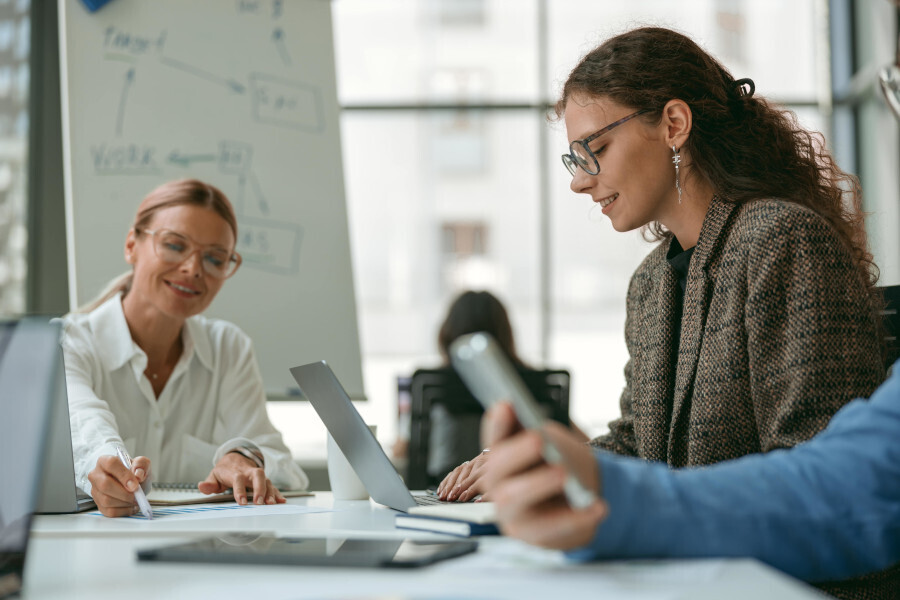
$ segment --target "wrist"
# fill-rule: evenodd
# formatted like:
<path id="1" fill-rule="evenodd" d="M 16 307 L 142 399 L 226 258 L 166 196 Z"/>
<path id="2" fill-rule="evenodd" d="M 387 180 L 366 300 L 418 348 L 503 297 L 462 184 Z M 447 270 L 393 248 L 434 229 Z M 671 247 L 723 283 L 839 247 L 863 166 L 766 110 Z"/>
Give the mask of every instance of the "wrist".
<path id="1" fill-rule="evenodd" d="M 243 446 L 239 446 L 229 450 L 229 453 L 237 453 L 254 463 L 257 468 L 265 469 L 265 462 L 263 454 L 260 450 Z"/>

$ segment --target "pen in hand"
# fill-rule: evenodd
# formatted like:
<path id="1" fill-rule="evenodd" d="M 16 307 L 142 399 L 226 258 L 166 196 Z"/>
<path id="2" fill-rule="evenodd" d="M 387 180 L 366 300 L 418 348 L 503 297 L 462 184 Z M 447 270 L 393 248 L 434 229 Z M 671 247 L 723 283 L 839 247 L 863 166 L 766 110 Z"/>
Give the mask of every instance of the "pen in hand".
<path id="1" fill-rule="evenodd" d="M 151 506 L 140 484 L 134 492 L 134 496 L 137 503 L 143 516 L 149 519 L 153 519 L 153 514 Z M 123 445 L 120 444 L 116 446 L 117 454 L 120 460 L 126 468 L 130 471 L 132 470 L 132 463 L 131 458 Z"/>

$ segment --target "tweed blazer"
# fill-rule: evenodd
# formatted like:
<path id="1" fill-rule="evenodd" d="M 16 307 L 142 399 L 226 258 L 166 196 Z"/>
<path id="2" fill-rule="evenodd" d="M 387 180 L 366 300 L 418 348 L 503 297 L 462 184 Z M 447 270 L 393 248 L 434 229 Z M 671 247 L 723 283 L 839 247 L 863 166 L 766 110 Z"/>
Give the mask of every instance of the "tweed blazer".
<path id="1" fill-rule="evenodd" d="M 855 397 L 868 397 L 884 378 L 879 324 L 867 290 L 844 242 L 824 219 L 810 209 L 783 200 L 762 200 L 738 206 L 714 197 L 707 212 L 689 268 L 682 314 L 675 314 L 677 275 L 666 260 L 667 240 L 653 250 L 634 273 L 628 290 L 625 335 L 630 358 L 625 367 L 626 385 L 620 399 L 622 417 L 610 423 L 610 432 L 593 440 L 591 444 L 611 451 L 667 463 L 674 467 L 705 465 L 777 448 L 790 447 L 817 434 L 841 406 Z M 675 326 L 681 318 L 680 342 L 675 349 Z"/>

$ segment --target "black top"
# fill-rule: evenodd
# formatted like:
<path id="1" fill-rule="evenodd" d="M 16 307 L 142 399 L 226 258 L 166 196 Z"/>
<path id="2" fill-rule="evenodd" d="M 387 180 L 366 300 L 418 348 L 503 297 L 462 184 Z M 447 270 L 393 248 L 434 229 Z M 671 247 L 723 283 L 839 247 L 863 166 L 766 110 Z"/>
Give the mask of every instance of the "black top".
<path id="1" fill-rule="evenodd" d="M 695 247 L 685 250 L 681 246 L 678 240 L 673 236 L 670 243 L 670 247 L 666 256 L 667 261 L 677 273 L 679 277 L 680 290 L 680 298 L 682 299 L 686 288 L 687 276 L 691 258 L 694 251 Z"/>
<path id="2" fill-rule="evenodd" d="M 676 272 L 678 276 L 678 284 L 676 287 L 675 310 L 678 317 L 674 325 L 674 335 L 673 358 L 677 361 L 677 354 L 680 343 L 680 337 L 681 321 L 683 310 L 683 301 L 686 288 L 688 272 L 690 263 L 695 247 L 685 250 L 681 246 L 676 237 L 672 236 L 669 249 L 666 256 L 666 260 Z"/>

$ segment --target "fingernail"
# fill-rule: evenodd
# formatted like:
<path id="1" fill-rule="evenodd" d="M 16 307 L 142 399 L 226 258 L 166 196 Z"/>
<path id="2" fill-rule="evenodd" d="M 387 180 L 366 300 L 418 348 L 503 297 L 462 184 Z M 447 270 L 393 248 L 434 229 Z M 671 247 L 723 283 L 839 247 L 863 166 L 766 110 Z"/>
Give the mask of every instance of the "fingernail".
<path id="1" fill-rule="evenodd" d="M 264 498 L 261 496 L 256 499 L 256 504 L 260 505 L 264 503 Z"/>
<path id="2" fill-rule="evenodd" d="M 139 479 L 143 479 L 145 474 L 144 470 L 140 468 L 138 468 L 135 472 L 135 476 L 139 478 Z"/>
<path id="3" fill-rule="evenodd" d="M 241 505 L 245 505 L 247 504 L 247 500 L 245 497 L 241 497 L 239 501 L 239 502 Z"/>
<path id="4" fill-rule="evenodd" d="M 133 480 L 129 480 L 126 484 L 126 489 L 131 492 L 135 491 L 137 489 L 137 485 L 135 481 Z"/>
<path id="5" fill-rule="evenodd" d="M 271 495 L 267 497 L 267 503 L 269 504 L 273 504 L 275 503 L 275 499 L 273 495 L 272 497 Z"/>

